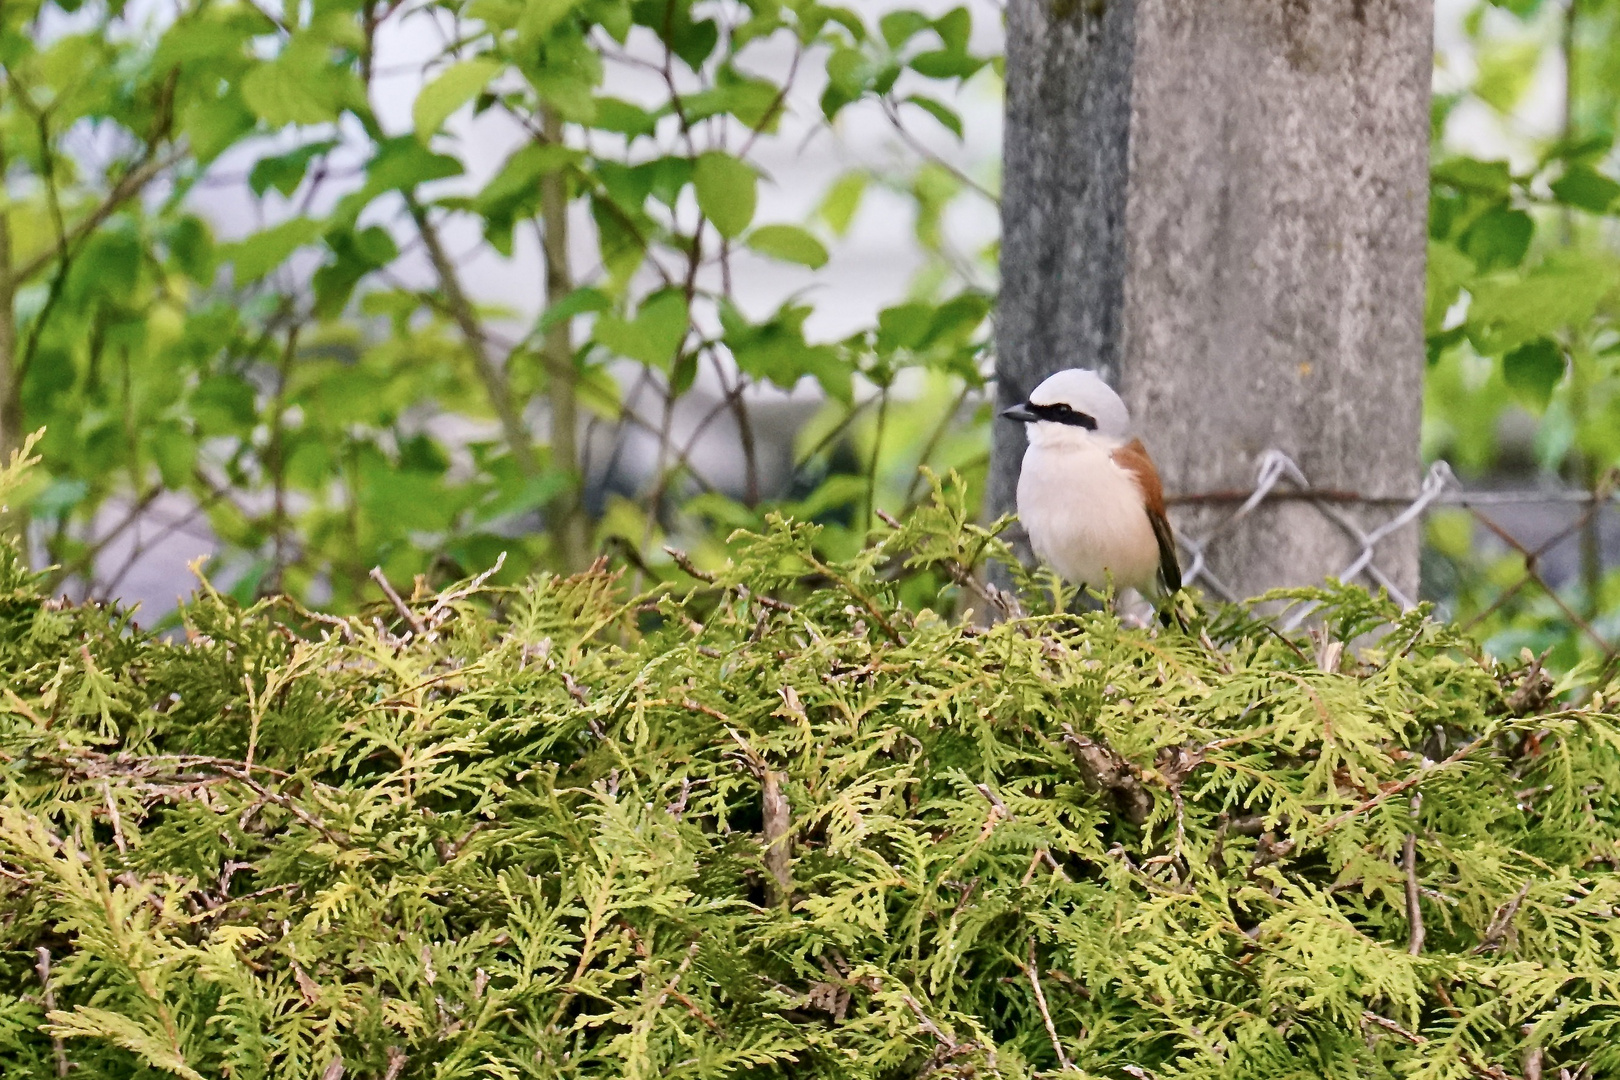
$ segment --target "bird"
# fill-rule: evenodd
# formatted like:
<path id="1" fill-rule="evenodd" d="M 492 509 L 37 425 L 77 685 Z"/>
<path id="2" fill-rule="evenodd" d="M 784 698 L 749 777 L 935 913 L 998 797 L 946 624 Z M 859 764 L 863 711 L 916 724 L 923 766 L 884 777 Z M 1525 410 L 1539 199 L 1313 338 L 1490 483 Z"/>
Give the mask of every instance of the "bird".
<path id="1" fill-rule="evenodd" d="M 1017 510 L 1037 557 L 1070 584 L 1102 590 L 1111 582 L 1118 590 L 1133 589 L 1144 597 L 1173 594 L 1182 587 L 1175 537 L 1167 518 L 1161 481 L 1143 442 L 1131 435 L 1131 420 L 1123 400 L 1095 371 L 1073 367 L 1055 373 L 1040 383 L 1024 402 L 1003 410 L 1001 417 L 1025 424 L 1029 445 L 1023 458 L 1016 492 Z"/>

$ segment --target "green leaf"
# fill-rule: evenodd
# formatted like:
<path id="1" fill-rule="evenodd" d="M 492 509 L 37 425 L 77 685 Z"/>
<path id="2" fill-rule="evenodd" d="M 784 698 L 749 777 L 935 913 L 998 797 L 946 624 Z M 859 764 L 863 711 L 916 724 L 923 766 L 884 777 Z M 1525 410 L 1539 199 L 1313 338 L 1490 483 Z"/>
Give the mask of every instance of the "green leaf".
<path id="1" fill-rule="evenodd" d="M 40 517 L 61 518 L 81 503 L 89 492 L 89 486 L 84 480 L 72 477 L 58 477 L 53 479 L 32 499 L 31 510 Z"/>
<path id="2" fill-rule="evenodd" d="M 919 74 L 936 79 L 966 79 L 977 73 L 987 61 L 967 53 L 949 50 L 936 50 L 919 54 L 911 59 L 908 66 Z"/>
<path id="3" fill-rule="evenodd" d="M 1543 5 L 1543 0 L 1489 0 L 1490 5 L 1510 12 L 1522 20 L 1529 20 L 1539 13 Z"/>
<path id="4" fill-rule="evenodd" d="M 823 113 L 830 121 L 845 106 L 861 97 L 873 82 L 880 68 L 879 63 L 858 49 L 843 47 L 835 50 L 828 59 L 825 68 L 828 81 L 820 102 Z"/>
<path id="5" fill-rule="evenodd" d="M 927 16 L 918 11 L 901 9 L 884 14 L 879 21 L 880 32 L 890 49 L 899 49 L 916 34 L 931 27 L 931 22 Z"/>
<path id="6" fill-rule="evenodd" d="M 1605 296 L 1620 284 L 1620 267 L 1611 259 L 1593 256 L 1568 256 L 1548 259 L 1525 274 L 1500 274 L 1476 281 L 1469 287 L 1472 295 L 1468 319 L 1469 335 L 1481 353 L 1498 354 L 1540 337 L 1551 337 L 1589 322 Z"/>
<path id="7" fill-rule="evenodd" d="M 255 127 L 257 117 L 246 105 L 241 95 L 234 88 L 215 98 L 199 98 L 188 103 L 181 112 L 181 127 L 189 141 L 193 153 L 200 164 L 209 164 Z"/>
<path id="8" fill-rule="evenodd" d="M 527 196 L 538 198 L 538 181 L 543 176 L 581 163 L 585 157 L 581 152 L 567 147 L 537 143 L 526 143 L 513 153 L 477 196 L 478 205 L 487 212 L 508 202 Z"/>
<path id="9" fill-rule="evenodd" d="M 1609 155 L 1615 144 L 1615 134 L 1604 132 L 1590 132 L 1571 135 L 1552 144 L 1543 154 L 1543 165 L 1558 161 L 1571 165 L 1597 166 Z"/>
<path id="10" fill-rule="evenodd" d="M 834 473 L 821 482 L 816 488 L 797 502 L 792 508 L 794 516 L 801 520 L 816 520 L 833 511 L 860 503 L 866 495 L 866 481 L 864 477 L 854 475 Z"/>
<path id="11" fill-rule="evenodd" d="M 366 182 L 360 190 L 343 197 L 333 215 L 333 220 L 352 225 L 359 215 L 377 196 L 389 191 L 414 189 L 417 185 L 457 175 L 463 171 L 460 161 L 448 155 L 435 153 L 409 135 L 381 141 L 377 146 L 376 153 L 366 167 Z"/>
<path id="12" fill-rule="evenodd" d="M 720 310 L 726 344 L 740 370 L 754 377 L 767 380 L 781 388 L 791 390 L 802 378 L 815 377 L 833 398 L 848 402 L 852 391 L 851 366 L 832 345 L 812 345 L 805 340 L 803 325 L 812 310 L 807 306 L 789 303 L 780 308 L 773 317 L 760 324 L 751 324 L 734 305 L 724 304 Z"/>
<path id="13" fill-rule="evenodd" d="M 1462 289 L 1474 276 L 1475 266 L 1472 260 L 1453 245 L 1431 241 L 1428 245 L 1428 254 L 1426 262 L 1426 279 L 1425 330 L 1430 336 L 1442 330 L 1446 316 L 1461 294 Z"/>
<path id="14" fill-rule="evenodd" d="M 295 217 L 226 247 L 226 257 L 233 263 L 234 279 L 238 287 L 257 281 L 272 269 L 284 262 L 296 249 L 311 242 L 320 235 L 323 225 L 320 221 L 305 217 Z"/>
<path id="15" fill-rule="evenodd" d="M 922 95 L 911 95 L 902 100 L 922 109 L 953 133 L 960 140 L 963 136 L 963 126 L 960 116 L 953 110 L 933 99 Z"/>
<path id="16" fill-rule="evenodd" d="M 638 105 L 615 97 L 597 96 L 595 100 L 595 120 L 593 126 L 599 129 L 624 135 L 629 138 L 653 134 L 657 121 L 657 116 Z"/>
<path id="17" fill-rule="evenodd" d="M 525 0 L 522 13 L 517 25 L 520 41 L 528 47 L 544 42 L 563 19 L 579 6 L 581 0 Z"/>
<path id="18" fill-rule="evenodd" d="M 851 171 L 839 177 L 828 190 L 818 209 L 818 213 L 838 237 L 846 235 L 860 206 L 871 178 L 865 172 Z"/>
<path id="19" fill-rule="evenodd" d="M 155 67 L 165 71 L 178 64 L 196 64 L 200 61 L 239 61 L 245 57 L 245 46 L 251 37 L 251 31 L 238 20 L 229 20 L 217 8 L 210 10 L 196 10 L 191 17 L 173 22 L 162 36 L 152 60 Z"/>
<path id="20" fill-rule="evenodd" d="M 482 524 L 541 508 L 570 487 L 572 479 L 567 473 L 553 469 L 547 469 L 533 476 L 518 478 L 520 483 L 515 489 L 501 493 L 479 507 L 474 515 L 474 522 Z"/>
<path id="21" fill-rule="evenodd" d="M 925 344 L 934 345 L 942 342 L 956 344 L 966 340 L 982 325 L 989 314 L 992 306 L 990 297 L 978 292 L 964 292 L 942 303 L 935 312 L 930 322 Z"/>
<path id="22" fill-rule="evenodd" d="M 221 374 L 205 378 L 192 393 L 188 411 L 197 424 L 200 435 L 235 435 L 250 430 L 257 418 L 253 387 L 235 375 Z"/>
<path id="23" fill-rule="evenodd" d="M 1504 198 L 1511 192 L 1513 181 L 1509 164 L 1503 161 L 1486 161 L 1470 158 L 1455 158 L 1436 164 L 1430 175 L 1435 184 L 1452 186 L 1474 193 Z"/>
<path id="24" fill-rule="evenodd" d="M 691 20 L 692 3 L 677 3 L 667 0 L 660 11 L 674 11 L 673 18 L 665 13 L 659 28 L 674 53 L 694 72 L 699 71 L 714 51 L 719 41 L 719 27 L 713 19 Z"/>
<path id="25" fill-rule="evenodd" d="M 879 314 L 879 331 L 876 345 L 880 352 L 891 353 L 898 349 L 917 349 L 924 345 L 936 314 L 934 305 L 923 302 L 909 302 L 882 310 Z"/>
<path id="26" fill-rule="evenodd" d="M 763 79 L 744 78 L 727 68 L 722 68 L 714 87 L 684 97 L 682 110 L 689 124 L 727 112 L 749 127 L 769 132 L 776 130 L 783 111 L 783 89 L 775 84 Z"/>
<path id="27" fill-rule="evenodd" d="M 476 20 L 491 29 L 511 30 L 516 28 L 525 11 L 523 0 L 472 0 L 463 10 L 464 17 L 471 20 Z"/>
<path id="28" fill-rule="evenodd" d="M 956 52 L 964 52 L 969 44 L 972 27 L 972 15 L 966 6 L 959 6 L 936 19 L 933 25 L 947 49 Z"/>
<path id="29" fill-rule="evenodd" d="M 84 306 L 94 296 L 111 297 L 121 304 L 136 288 L 144 255 L 144 245 L 129 219 L 114 218 L 103 230 L 90 236 L 71 275 L 67 293 L 77 306 Z"/>
<path id="30" fill-rule="evenodd" d="M 260 65 L 248 74 L 241 84 L 242 97 L 253 113 L 273 127 L 292 125 L 307 125 L 335 121 L 339 114 L 337 103 L 324 80 L 314 77 L 294 64 L 278 60 Z"/>
<path id="31" fill-rule="evenodd" d="M 1487 211 L 1474 221 L 1459 239 L 1458 247 L 1472 259 L 1480 272 L 1486 272 L 1517 267 L 1527 255 L 1534 232 L 1534 222 L 1527 213 L 1501 206 Z"/>
<path id="32" fill-rule="evenodd" d="M 1504 381 L 1523 400 L 1537 408 L 1545 408 L 1556 386 L 1565 374 L 1566 362 L 1562 349 L 1548 338 L 1538 338 L 1507 353 L 1503 358 Z"/>
<path id="33" fill-rule="evenodd" d="M 717 151 L 703 153 L 694 164 L 693 177 L 699 208 L 723 236 L 731 239 L 744 231 L 753 219 L 757 200 L 757 175 L 750 165 L 732 155 Z"/>
<path id="34" fill-rule="evenodd" d="M 542 333 L 558 323 L 586 313 L 607 311 L 611 305 L 611 300 L 605 292 L 589 286 L 576 289 L 555 303 L 549 304 L 538 319 L 536 329 Z"/>
<path id="35" fill-rule="evenodd" d="M 447 68 L 421 90 L 413 106 L 412 115 L 417 138 L 426 142 L 454 112 L 472 100 L 504 67 L 502 61 L 489 57 L 478 57 L 456 63 Z"/>
<path id="36" fill-rule="evenodd" d="M 265 157 L 256 162 L 249 175 L 249 186 L 254 194 L 262 197 L 269 188 L 273 187 L 287 197 L 291 197 L 302 181 L 310 162 L 315 158 L 329 152 L 339 144 L 336 140 L 323 140 L 302 146 L 290 152 Z"/>
<path id="37" fill-rule="evenodd" d="M 59 1037 L 85 1038 L 103 1040 L 122 1047 L 154 1066 L 188 1080 L 205 1080 L 200 1074 L 187 1063 L 175 1038 L 155 1019 L 146 1017 L 144 1025 L 140 1020 L 114 1011 L 79 1004 L 71 1011 L 58 1010 L 49 1014 L 51 1033 Z"/>
<path id="38" fill-rule="evenodd" d="M 171 422 L 158 425 L 146 435 L 145 440 L 148 450 L 157 466 L 164 485 L 173 490 L 182 490 L 190 483 L 195 465 L 197 447 L 195 441 L 180 424 Z"/>
<path id="39" fill-rule="evenodd" d="M 749 233 L 744 241 L 750 249 L 770 257 L 819 269 L 828 261 L 828 252 L 821 242 L 804 229 L 791 225 L 777 224 L 760 226 Z"/>
<path id="40" fill-rule="evenodd" d="M 598 318 L 593 336 L 599 344 L 618 354 L 664 370 L 669 370 L 688 331 L 690 316 L 685 295 L 679 289 L 669 288 L 653 293 L 642 302 L 633 318 L 626 320 L 607 313 Z"/>
<path id="41" fill-rule="evenodd" d="M 314 275 L 315 313 L 319 318 L 331 318 L 340 314 L 360 281 L 368 274 L 392 262 L 398 255 L 398 249 L 391 235 L 382 227 L 372 226 L 355 233 L 342 229 L 326 237 L 334 258 L 318 269 Z"/>
<path id="42" fill-rule="evenodd" d="M 1511 113 L 1524 97 L 1533 77 L 1539 68 L 1543 44 L 1539 37 L 1528 35 L 1512 39 L 1492 39 L 1485 42 L 1476 55 L 1477 75 L 1474 87 L 1474 94 L 1501 114 Z"/>
<path id="43" fill-rule="evenodd" d="M 434 153 L 409 137 L 399 137 L 378 143 L 376 154 L 367 166 L 367 190 L 379 193 L 390 190 L 402 190 L 435 180 L 461 175 L 463 167 L 459 160 L 449 155 Z"/>
<path id="44" fill-rule="evenodd" d="M 1611 212 L 1620 200 L 1620 184 L 1590 167 L 1583 165 L 1574 165 L 1567 169 L 1562 177 L 1550 185 L 1553 194 L 1559 202 L 1600 214 Z"/>

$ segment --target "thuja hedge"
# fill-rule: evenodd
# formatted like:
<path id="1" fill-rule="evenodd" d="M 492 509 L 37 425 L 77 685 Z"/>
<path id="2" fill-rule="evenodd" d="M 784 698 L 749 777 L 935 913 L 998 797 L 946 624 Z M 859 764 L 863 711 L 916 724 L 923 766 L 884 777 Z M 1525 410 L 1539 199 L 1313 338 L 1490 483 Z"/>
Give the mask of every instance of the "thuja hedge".
<path id="1" fill-rule="evenodd" d="M 1316 633 L 1282 634 L 1240 611 L 1182 612 L 1187 626 L 1128 628 L 1106 612 L 1062 616 L 1026 587 L 1028 614 L 985 626 L 895 600 L 920 580 L 963 580 L 965 566 L 1001 548 L 946 499 L 847 564 L 821 560 L 807 525 L 736 537 L 727 567 L 639 597 L 606 568 L 502 591 L 468 586 L 336 621 L 271 601 L 246 609 L 205 589 L 183 612 L 184 640 L 138 631 L 124 612 L 45 599 L 12 554 L 0 563 L 0 960 L 0 1069 L 7 1077 L 994 1077 L 1514 1077 L 1617 1074 L 1620 726 L 1588 688 L 1554 685 L 1535 663 L 1493 664 L 1455 630 L 1347 589 L 1300 595 L 1323 605 Z"/>

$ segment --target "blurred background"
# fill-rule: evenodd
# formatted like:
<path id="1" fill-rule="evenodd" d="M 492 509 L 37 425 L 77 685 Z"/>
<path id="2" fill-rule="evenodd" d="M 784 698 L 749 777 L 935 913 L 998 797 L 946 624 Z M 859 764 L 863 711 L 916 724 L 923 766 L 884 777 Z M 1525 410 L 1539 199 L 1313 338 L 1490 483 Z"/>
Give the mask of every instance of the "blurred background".
<path id="1" fill-rule="evenodd" d="M 0 441 L 7 452 L 44 427 L 34 485 L 4 520 L 64 593 L 139 603 L 142 624 L 160 624 L 194 583 L 192 562 L 242 599 L 284 591 L 311 605 L 344 611 L 379 598 L 367 572 L 440 583 L 501 564 L 501 581 L 612 556 L 642 581 L 669 572 L 668 543 L 719 560 L 727 533 L 774 510 L 821 522 L 830 555 L 853 551 L 880 509 L 899 515 L 926 494 L 922 464 L 980 486 L 987 457 L 1000 152 L 1002 11 L 994 1 L 870 0 L 848 6 L 757 0 L 397 0 L 300 4 L 138 0 L 123 6 L 66 1 L 0 7 L 0 154 L 8 192 L 0 240 Z M 1620 525 L 1611 496 L 1620 455 L 1620 287 L 1620 0 L 1437 0 L 1424 453 L 1450 462 L 1463 482 L 1427 519 L 1424 593 L 1500 653 L 1554 650 L 1554 663 L 1613 662 L 1620 639 Z"/>

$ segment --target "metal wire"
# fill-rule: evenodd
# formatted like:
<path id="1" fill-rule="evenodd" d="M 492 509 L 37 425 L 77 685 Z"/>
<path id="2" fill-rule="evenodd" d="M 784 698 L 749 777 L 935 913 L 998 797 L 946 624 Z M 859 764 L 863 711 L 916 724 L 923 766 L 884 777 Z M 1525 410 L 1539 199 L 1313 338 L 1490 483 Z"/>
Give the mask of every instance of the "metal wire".
<path id="1" fill-rule="evenodd" d="M 1587 619 L 1582 618 L 1541 574 L 1540 560 L 1552 549 L 1582 529 L 1616 495 L 1616 476 L 1606 477 L 1596 491 L 1465 491 L 1448 463 L 1439 460 L 1429 468 L 1415 497 L 1397 500 L 1362 497 L 1356 493 L 1315 487 L 1296 462 L 1283 452 L 1272 448 L 1260 455 L 1254 486 L 1247 492 L 1218 492 L 1178 499 L 1181 504 L 1239 503 L 1228 516 L 1198 535 L 1181 530 L 1177 538 L 1186 556 L 1183 580 L 1228 600 L 1242 599 L 1210 569 L 1210 553 L 1263 505 L 1283 501 L 1307 501 L 1348 536 L 1356 553 L 1336 577 L 1347 582 L 1362 576 L 1384 589 L 1404 608 L 1411 609 L 1418 600 L 1399 587 L 1378 565 L 1379 545 L 1403 528 L 1416 524 L 1435 507 L 1462 508 L 1524 561 L 1522 576 L 1503 590 L 1473 621 L 1479 622 L 1529 587 L 1544 592 L 1572 626 L 1591 639 L 1608 658 L 1620 654 L 1620 647 L 1606 639 Z M 1577 521 L 1534 546 L 1521 541 L 1481 511 L 1480 507 L 1536 504 L 1585 505 Z M 1377 527 L 1366 529 L 1341 507 L 1351 504 L 1373 506 L 1394 504 L 1399 509 Z M 1286 627 L 1295 627 L 1310 615 L 1308 606 L 1294 608 L 1281 622 Z"/>

